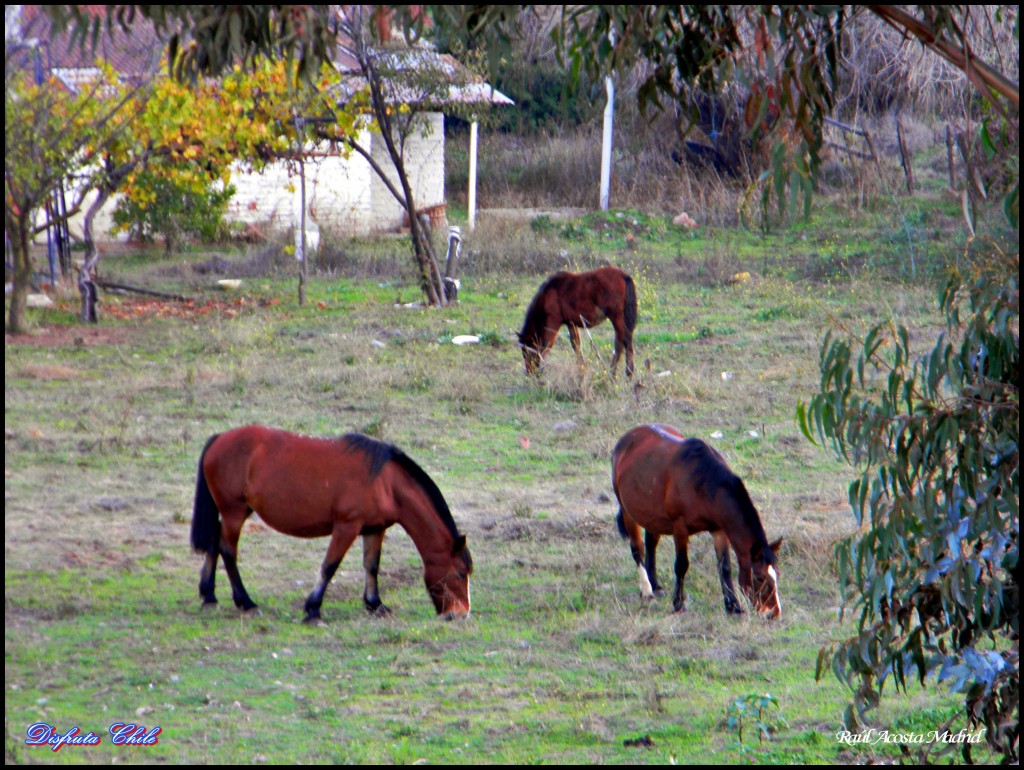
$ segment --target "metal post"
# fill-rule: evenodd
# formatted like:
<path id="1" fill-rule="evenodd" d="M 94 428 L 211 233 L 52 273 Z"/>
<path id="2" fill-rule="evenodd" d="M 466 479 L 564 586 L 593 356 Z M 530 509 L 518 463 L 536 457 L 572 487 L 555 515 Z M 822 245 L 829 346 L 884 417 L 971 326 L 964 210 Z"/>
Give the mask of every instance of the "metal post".
<path id="1" fill-rule="evenodd" d="M 611 75 L 605 77 L 607 101 L 604 113 L 600 195 L 600 209 L 606 212 L 609 208 L 611 165 L 615 92 L 614 85 Z M 609 30 L 609 41 L 614 47 L 614 30 Z"/>
<path id="2" fill-rule="evenodd" d="M 601 175 L 600 202 L 600 209 L 605 212 L 609 209 L 611 162 L 613 131 L 614 101 L 614 85 L 612 79 L 609 75 L 605 80 L 607 95 L 607 101 L 604 116 Z"/>
<path id="3" fill-rule="evenodd" d="M 476 186 L 477 166 L 478 124 L 475 120 L 471 122 L 470 131 L 469 179 L 468 202 L 468 229 L 473 230 L 475 226 L 476 206 Z"/>

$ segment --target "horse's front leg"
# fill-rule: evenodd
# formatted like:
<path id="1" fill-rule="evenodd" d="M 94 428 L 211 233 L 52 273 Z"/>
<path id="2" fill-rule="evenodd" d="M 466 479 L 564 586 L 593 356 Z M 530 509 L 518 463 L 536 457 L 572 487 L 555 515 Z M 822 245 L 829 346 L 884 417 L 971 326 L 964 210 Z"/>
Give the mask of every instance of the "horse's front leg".
<path id="1" fill-rule="evenodd" d="M 673 611 L 677 613 L 686 612 L 685 602 L 684 581 L 689 564 L 688 559 L 688 535 L 676 533 L 674 537 L 676 548 L 676 557 L 675 564 L 676 584 L 673 596 Z"/>
<path id="2" fill-rule="evenodd" d="M 247 510 L 240 512 L 220 511 L 220 556 L 224 561 L 224 570 L 227 574 L 227 579 L 231 584 L 231 597 L 234 601 L 234 605 L 244 612 L 259 612 L 258 608 L 242 584 L 242 576 L 239 572 L 239 538 L 242 533 L 242 526 L 252 511 Z M 211 578 L 211 592 L 213 589 L 213 579 Z M 216 557 L 212 563 L 217 564 Z"/>
<path id="3" fill-rule="evenodd" d="M 728 539 L 724 532 L 719 531 L 713 534 L 714 544 L 717 560 L 721 587 L 723 592 L 725 611 L 730 614 L 742 614 L 743 610 L 737 600 L 731 576 L 731 564 Z"/>
<path id="4" fill-rule="evenodd" d="M 363 561 L 365 573 L 364 604 L 369 613 L 379 616 L 386 616 L 392 612 L 381 600 L 378 589 L 378 577 L 381 553 L 385 530 L 381 529 L 379 532 L 363 533 Z"/>
<path id="5" fill-rule="evenodd" d="M 321 567 L 320 578 L 312 592 L 308 596 L 304 607 L 306 614 L 303 622 L 308 624 L 319 623 L 321 619 L 321 608 L 324 595 L 328 585 L 359 532 L 358 525 L 346 524 L 335 524 L 326 555 Z"/>

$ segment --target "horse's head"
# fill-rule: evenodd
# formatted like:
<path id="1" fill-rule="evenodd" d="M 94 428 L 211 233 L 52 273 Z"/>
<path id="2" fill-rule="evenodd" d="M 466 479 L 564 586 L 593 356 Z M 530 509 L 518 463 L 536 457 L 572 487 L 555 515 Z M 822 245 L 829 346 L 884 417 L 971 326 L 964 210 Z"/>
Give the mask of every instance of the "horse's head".
<path id="1" fill-rule="evenodd" d="M 781 615 L 781 606 L 778 589 L 779 574 L 775 552 L 782 543 L 782 537 L 765 547 L 754 546 L 751 556 L 751 584 L 746 587 L 748 596 L 757 612 L 768 620 L 775 619 Z"/>
<path id="2" fill-rule="evenodd" d="M 519 343 L 524 360 L 527 374 L 533 375 L 538 373 L 542 360 L 539 350 L 539 344 L 536 340 L 528 339 L 522 334 L 519 334 Z"/>
<path id="3" fill-rule="evenodd" d="M 472 559 L 464 536 L 459 536 L 454 542 L 450 559 L 426 564 L 425 575 L 426 587 L 438 614 L 443 616 L 446 621 L 470 616 L 470 597 L 469 578 L 473 568 Z"/>

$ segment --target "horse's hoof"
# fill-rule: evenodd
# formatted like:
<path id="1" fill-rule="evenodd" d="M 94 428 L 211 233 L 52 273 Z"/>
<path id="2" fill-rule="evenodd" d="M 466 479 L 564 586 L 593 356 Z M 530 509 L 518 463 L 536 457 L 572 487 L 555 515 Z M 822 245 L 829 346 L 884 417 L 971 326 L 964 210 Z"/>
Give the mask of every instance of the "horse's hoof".
<path id="1" fill-rule="evenodd" d="M 678 615 L 684 614 L 688 612 L 688 609 L 684 606 L 680 606 L 682 607 L 674 608 L 673 613 L 676 614 L 680 614 Z"/>
<path id="2" fill-rule="evenodd" d="M 204 601 L 201 607 L 201 611 L 209 611 L 217 609 L 219 603 L 215 600 L 210 601 Z"/>
<path id="3" fill-rule="evenodd" d="M 370 613 L 375 617 L 382 618 L 391 616 L 393 613 L 391 609 L 385 605 L 381 604 Z"/>
<path id="4" fill-rule="evenodd" d="M 262 611 L 256 606 L 247 609 L 241 610 L 240 615 L 244 618 L 251 618 L 262 617 L 263 615 Z"/>
<path id="5" fill-rule="evenodd" d="M 325 621 L 319 616 L 308 616 L 302 621 L 304 625 L 311 627 L 319 627 L 327 625 Z"/>

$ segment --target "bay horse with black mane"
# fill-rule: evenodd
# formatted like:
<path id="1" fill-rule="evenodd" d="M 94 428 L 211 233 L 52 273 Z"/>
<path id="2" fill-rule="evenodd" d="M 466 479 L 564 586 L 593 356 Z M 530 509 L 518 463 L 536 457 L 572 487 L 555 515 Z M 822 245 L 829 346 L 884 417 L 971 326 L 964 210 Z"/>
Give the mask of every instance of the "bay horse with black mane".
<path id="1" fill-rule="evenodd" d="M 726 613 L 742 613 L 732 583 L 729 550 L 730 544 L 737 555 L 740 586 L 758 613 L 770 619 L 781 615 L 776 552 L 782 539 L 768 544 L 760 518 L 741 479 L 732 472 L 721 455 L 701 439 L 683 437 L 677 429 L 662 425 L 645 425 L 630 430 L 617 443 L 612 454 L 612 482 L 620 507 L 616 521 L 620 534 L 629 541 L 631 552 L 637 565 L 642 595 L 649 598 L 662 590 L 656 576 L 656 547 L 661 536 L 672 536 L 676 545 L 674 612 L 685 612 L 684 580 L 689 564 L 687 551 L 689 536 L 708 531 L 713 538 Z"/>
<path id="2" fill-rule="evenodd" d="M 464 536 L 460 534 L 440 490 L 424 470 L 395 446 L 356 433 L 334 439 L 308 437 L 253 424 L 210 437 L 199 459 L 191 537 L 192 546 L 207 556 L 200 572 L 199 591 L 205 606 L 216 604 L 215 577 L 218 556 L 222 557 L 236 607 L 247 613 L 258 609 L 243 587 L 237 565 L 237 546 L 243 524 L 254 511 L 270 527 L 282 533 L 302 538 L 331 537 L 317 584 L 305 601 L 306 623 L 318 622 L 325 590 L 355 538 L 362 535 L 365 576 L 364 605 L 373 614 L 389 614 L 378 593 L 377 578 L 385 530 L 397 523 L 406 530 L 423 560 L 426 588 L 438 614 L 449 620 L 470 615 L 469 578 L 473 564 Z"/>
<path id="3" fill-rule="evenodd" d="M 619 268 L 605 266 L 592 271 L 580 273 L 559 272 L 551 276 L 543 283 L 530 303 L 519 338 L 527 372 L 532 375 L 537 372 L 556 339 L 560 326 L 567 325 L 571 344 L 581 364 L 583 360 L 579 329 L 595 326 L 607 318 L 611 322 L 615 332 L 615 346 L 610 365 L 614 376 L 620 356 L 625 352 L 627 377 L 632 376 L 634 368 L 633 334 L 637 320 L 637 301 L 635 285 L 631 277 Z"/>

